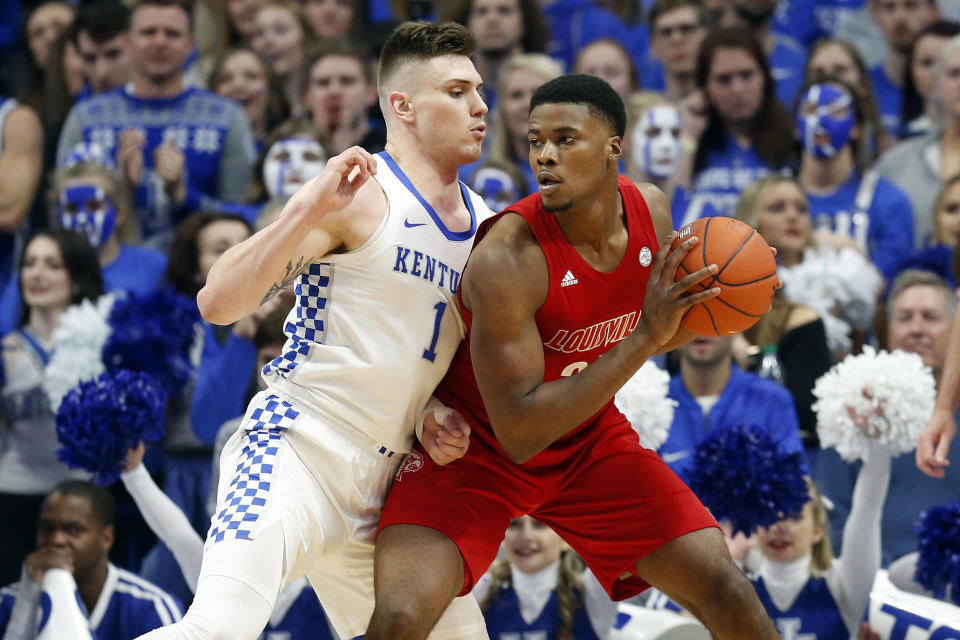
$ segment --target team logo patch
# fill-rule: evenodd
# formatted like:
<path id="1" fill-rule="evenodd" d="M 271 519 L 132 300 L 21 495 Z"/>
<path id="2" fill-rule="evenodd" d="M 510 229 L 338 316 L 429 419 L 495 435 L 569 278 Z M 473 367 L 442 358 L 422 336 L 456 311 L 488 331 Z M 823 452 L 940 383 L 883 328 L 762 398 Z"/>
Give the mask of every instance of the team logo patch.
<path id="1" fill-rule="evenodd" d="M 420 470 L 423 467 L 424 463 L 423 455 L 416 451 L 411 451 L 405 458 L 395 475 L 395 481 L 400 483 L 403 473 L 413 473 Z"/>
<path id="2" fill-rule="evenodd" d="M 648 247 L 644 246 L 639 253 L 639 261 L 642 267 L 647 267 L 651 264 L 653 256 L 651 251 Z"/>

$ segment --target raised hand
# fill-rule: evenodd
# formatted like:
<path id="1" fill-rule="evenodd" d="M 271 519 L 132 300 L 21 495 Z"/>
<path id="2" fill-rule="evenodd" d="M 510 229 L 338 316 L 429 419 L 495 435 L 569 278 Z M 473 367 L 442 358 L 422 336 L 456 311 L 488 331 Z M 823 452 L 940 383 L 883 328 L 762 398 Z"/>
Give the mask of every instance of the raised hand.
<path id="1" fill-rule="evenodd" d="M 171 138 L 157 148 L 154 153 L 155 172 L 163 179 L 165 191 L 176 201 L 182 201 L 186 196 L 186 187 L 184 178 L 185 156 L 176 145 L 175 141 Z"/>
<path id="2" fill-rule="evenodd" d="M 134 189 L 139 186 L 142 180 L 144 163 L 143 148 L 145 141 L 145 136 L 142 131 L 130 128 L 119 133 L 118 140 L 117 163 L 128 184 Z"/>
<path id="3" fill-rule="evenodd" d="M 53 568 L 61 568 L 73 573 L 74 569 L 73 557 L 67 548 L 60 546 L 44 546 L 28 555 L 25 559 L 24 565 L 27 573 L 33 582 L 40 584 L 46 571 Z"/>
<path id="4" fill-rule="evenodd" d="M 369 178 L 376 173 L 376 159 L 368 152 L 360 147 L 354 146 L 328 160 L 322 172 L 302 186 L 291 199 L 291 203 L 298 200 L 311 211 L 313 216 L 322 217 L 340 211 L 349 205 L 358 191 Z"/>
<path id="5" fill-rule="evenodd" d="M 647 285 L 640 322 L 638 329 L 642 328 L 654 344 L 661 346 L 669 341 L 677 331 L 685 311 L 694 305 L 717 296 L 720 292 L 720 288 L 714 287 L 701 292 L 689 293 L 689 289 L 704 279 L 716 273 L 719 268 L 714 263 L 675 281 L 678 266 L 698 242 L 698 237 L 692 236 L 679 245 L 676 250 L 671 250 L 671 245 L 677 232 L 671 232 L 661 244 L 653 261 Z"/>

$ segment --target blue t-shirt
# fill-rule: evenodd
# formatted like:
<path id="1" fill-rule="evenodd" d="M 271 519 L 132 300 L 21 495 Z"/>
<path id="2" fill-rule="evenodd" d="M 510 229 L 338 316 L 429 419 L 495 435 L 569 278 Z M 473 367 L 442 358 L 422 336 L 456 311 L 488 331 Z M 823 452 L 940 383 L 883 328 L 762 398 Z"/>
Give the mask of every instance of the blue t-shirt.
<path id="1" fill-rule="evenodd" d="M 806 459 L 800 437 L 798 420 L 792 396 L 786 389 L 774 383 L 732 365 L 730 379 L 706 417 L 701 406 L 686 388 L 679 374 L 672 378 L 669 385 L 668 397 L 678 402 L 668 437 L 659 450 L 660 457 L 682 478 L 691 469 L 695 448 L 709 432 L 745 424 L 766 428 L 784 453 L 798 452 Z"/>
<path id="2" fill-rule="evenodd" d="M 502 589 L 494 596 L 489 607 L 484 613 L 488 633 L 491 640 L 515 640 L 529 638 L 539 640 L 556 640 L 561 621 L 557 591 L 553 592 L 537 619 L 528 624 L 522 617 L 518 596 L 514 588 L 510 586 Z M 580 606 L 574 614 L 572 633 L 577 640 L 599 640 L 591 624 L 585 606 Z"/>
<path id="3" fill-rule="evenodd" d="M 876 100 L 881 116 L 882 123 L 887 133 L 895 137 L 899 137 L 902 100 L 902 89 L 889 80 L 882 64 L 871 68 L 870 77 L 873 87 Z"/>
<path id="4" fill-rule="evenodd" d="M 820 38 L 834 34 L 860 9 L 866 4 L 866 0 L 780 0 L 775 13 L 773 27 L 775 31 L 788 35 L 807 47 Z"/>
<path id="5" fill-rule="evenodd" d="M 788 610 L 782 611 L 775 605 L 766 588 L 762 577 L 757 576 L 752 580 L 758 597 L 783 638 L 789 638 L 799 640 L 831 640 L 849 638 L 849 633 L 844 623 L 838 606 L 828 588 L 824 578 L 810 578 Z"/>
<path id="6" fill-rule="evenodd" d="M 57 153 L 58 164 L 62 164 L 73 147 L 79 142 L 98 143 L 116 158 L 120 134 L 127 129 L 139 129 L 145 136 L 143 178 L 135 193 L 135 203 L 145 241 L 152 241 L 157 235 L 171 232 L 173 226 L 190 213 L 205 208 L 219 209 L 214 199 L 239 202 L 245 194 L 254 158 L 254 143 L 245 114 L 238 104 L 211 92 L 195 88 L 188 88 L 175 97 L 153 99 L 137 97 L 125 87 L 92 97 L 73 106 L 63 127 Z M 186 200 L 178 205 L 174 204 L 164 190 L 163 181 L 155 170 L 154 151 L 171 139 L 185 157 Z"/>
<path id="7" fill-rule="evenodd" d="M 791 38 L 780 34 L 775 34 L 775 47 L 768 59 L 770 66 L 771 73 L 776 83 L 776 91 L 777 97 L 787 108 L 791 109 L 797 94 L 804 82 L 804 71 L 807 55 L 803 46 Z"/>
<path id="8" fill-rule="evenodd" d="M 875 192 L 867 212 L 867 250 L 870 258 L 883 273 L 891 273 L 897 264 L 913 253 L 914 241 L 913 235 L 914 225 L 912 208 L 908 197 L 899 187 L 881 176 L 877 181 Z M 840 227 L 850 229 L 850 237 L 855 237 L 854 226 L 851 221 L 856 212 L 855 200 L 863 178 L 859 171 L 854 171 L 846 182 L 833 193 L 825 195 L 807 194 L 812 219 L 816 228 L 827 227 L 835 231 Z"/>
<path id="9" fill-rule="evenodd" d="M 88 615 L 96 640 L 132 640 L 154 629 L 174 623 L 182 618 L 183 610 L 181 603 L 173 597 L 153 584 L 134 574 L 108 563 L 107 577 L 97 603 Z M 5 632 L 19 591 L 18 585 L 14 584 L 0 590 L 0 637 Z"/>
<path id="10" fill-rule="evenodd" d="M 570 70 L 577 53 L 585 46 L 596 40 L 607 38 L 613 38 L 624 44 L 636 59 L 638 53 L 646 48 L 646 43 L 634 43 L 628 28 L 616 15 L 600 7 L 591 0 L 560 0 L 543 9 L 549 25 L 551 35 L 547 49 L 548 54 L 562 63 L 565 70 Z"/>
<path id="11" fill-rule="evenodd" d="M 772 173 L 771 168 L 756 153 L 752 146 L 743 149 L 727 132 L 725 136 L 725 145 L 721 148 L 712 150 L 707 153 L 706 167 L 693 176 L 692 189 L 694 202 L 702 200 L 710 204 L 722 215 L 733 216 L 741 192 L 754 181 Z"/>

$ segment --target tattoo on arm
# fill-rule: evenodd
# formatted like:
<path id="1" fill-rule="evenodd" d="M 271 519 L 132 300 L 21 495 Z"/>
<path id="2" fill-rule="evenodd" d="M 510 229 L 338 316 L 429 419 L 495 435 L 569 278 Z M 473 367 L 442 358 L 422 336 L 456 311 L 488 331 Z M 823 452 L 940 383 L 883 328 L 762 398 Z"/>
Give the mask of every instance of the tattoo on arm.
<path id="1" fill-rule="evenodd" d="M 272 285 L 260 302 L 260 306 L 265 303 L 283 290 L 290 286 L 303 271 L 314 261 L 313 257 L 308 259 L 304 256 L 301 256 L 296 265 L 289 261 L 285 268 L 285 273 L 282 279 Z"/>

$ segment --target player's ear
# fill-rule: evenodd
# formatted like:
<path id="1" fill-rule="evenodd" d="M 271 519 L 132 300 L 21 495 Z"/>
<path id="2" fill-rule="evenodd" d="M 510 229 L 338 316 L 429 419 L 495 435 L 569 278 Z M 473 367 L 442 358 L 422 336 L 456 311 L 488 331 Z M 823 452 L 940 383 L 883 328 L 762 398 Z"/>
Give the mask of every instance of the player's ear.
<path id="1" fill-rule="evenodd" d="M 413 109 L 410 97 L 404 92 L 398 91 L 394 91 L 389 94 L 388 100 L 390 108 L 396 116 L 402 120 L 407 121 L 412 117 Z"/>
<path id="2" fill-rule="evenodd" d="M 622 149 L 622 140 L 620 136 L 611 136 L 608 140 L 609 155 L 610 159 L 619 161 L 623 154 Z"/>

